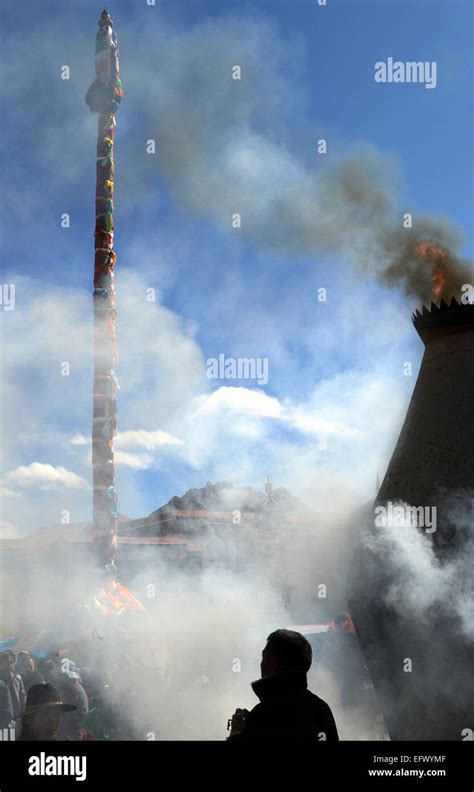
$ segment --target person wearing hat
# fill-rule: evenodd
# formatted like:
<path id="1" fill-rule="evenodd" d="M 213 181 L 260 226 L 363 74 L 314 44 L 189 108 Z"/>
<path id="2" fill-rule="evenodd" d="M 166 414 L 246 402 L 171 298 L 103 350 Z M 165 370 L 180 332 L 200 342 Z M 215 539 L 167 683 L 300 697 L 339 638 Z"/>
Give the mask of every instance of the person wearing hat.
<path id="1" fill-rule="evenodd" d="M 22 724 L 22 730 L 19 739 L 25 741 L 55 741 L 61 724 L 62 714 L 76 709 L 75 705 L 63 703 L 58 689 L 51 683 L 32 685 L 28 693 L 25 710 L 21 716 Z"/>

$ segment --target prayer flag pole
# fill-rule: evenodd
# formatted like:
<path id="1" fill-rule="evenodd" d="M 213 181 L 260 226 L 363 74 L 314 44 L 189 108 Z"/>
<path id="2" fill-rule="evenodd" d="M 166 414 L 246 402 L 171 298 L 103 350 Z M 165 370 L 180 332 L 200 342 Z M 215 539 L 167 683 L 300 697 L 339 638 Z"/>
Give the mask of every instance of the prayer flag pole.
<path id="1" fill-rule="evenodd" d="M 115 325 L 116 321 L 114 270 L 116 259 L 114 248 L 114 147 L 115 115 L 123 95 L 119 74 L 118 49 L 116 36 L 112 28 L 113 23 L 108 12 L 104 10 L 98 23 L 99 29 L 96 39 L 95 71 L 96 76 L 86 95 L 86 101 L 91 111 L 98 114 L 98 132 L 96 178 L 96 203 L 94 282 L 93 298 L 94 336 L 93 423 L 92 428 L 93 502 L 93 537 L 100 565 L 112 574 L 115 570 L 115 551 L 117 543 L 117 494 L 115 488 L 115 475 L 113 438 L 116 433 L 116 391 L 119 386 L 113 369 L 118 360 Z"/>

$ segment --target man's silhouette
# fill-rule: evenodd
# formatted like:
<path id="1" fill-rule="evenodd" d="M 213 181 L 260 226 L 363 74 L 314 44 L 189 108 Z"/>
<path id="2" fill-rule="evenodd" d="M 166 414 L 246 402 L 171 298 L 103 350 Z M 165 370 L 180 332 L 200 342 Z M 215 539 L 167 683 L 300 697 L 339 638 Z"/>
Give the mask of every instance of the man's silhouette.
<path id="1" fill-rule="evenodd" d="M 261 671 L 262 678 L 252 683 L 252 687 L 260 702 L 249 712 L 245 710 L 236 710 L 232 719 L 231 730 L 229 740 L 249 741 L 255 738 L 275 738 L 324 741 L 335 741 L 339 739 L 335 722 L 330 708 L 327 703 L 307 689 L 307 674 L 312 664 L 312 651 L 311 646 L 304 636 L 294 631 L 279 629 L 268 636 L 266 645 L 262 652 Z"/>

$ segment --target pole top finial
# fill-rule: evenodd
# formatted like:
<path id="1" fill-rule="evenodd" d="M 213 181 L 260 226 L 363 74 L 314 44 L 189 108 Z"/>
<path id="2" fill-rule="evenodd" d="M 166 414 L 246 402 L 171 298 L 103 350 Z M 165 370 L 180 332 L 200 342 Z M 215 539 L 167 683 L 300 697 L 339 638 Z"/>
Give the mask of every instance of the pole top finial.
<path id="1" fill-rule="evenodd" d="M 106 9 L 104 9 L 98 22 L 99 27 L 104 27 L 108 26 L 112 27 L 113 23 L 109 13 Z"/>

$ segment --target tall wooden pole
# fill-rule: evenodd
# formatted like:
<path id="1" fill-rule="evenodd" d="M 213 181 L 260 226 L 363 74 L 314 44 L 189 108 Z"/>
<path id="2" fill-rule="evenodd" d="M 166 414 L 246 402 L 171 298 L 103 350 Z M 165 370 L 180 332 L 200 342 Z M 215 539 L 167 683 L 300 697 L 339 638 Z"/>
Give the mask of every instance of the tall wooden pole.
<path id="1" fill-rule="evenodd" d="M 93 474 L 93 537 L 100 565 L 110 572 L 115 572 L 115 552 L 117 541 L 117 494 L 115 488 L 115 476 L 113 438 L 116 433 L 116 394 L 118 383 L 114 373 L 114 367 L 118 360 L 115 325 L 116 319 L 114 276 L 116 257 L 114 249 L 114 148 L 115 114 L 123 95 L 119 74 L 118 49 L 110 15 L 104 10 L 98 23 L 99 29 L 96 40 L 96 77 L 86 94 L 86 101 L 91 111 L 99 114 L 97 152 L 95 250 L 93 303 L 94 323 L 94 371 L 93 394 L 92 456 Z"/>

